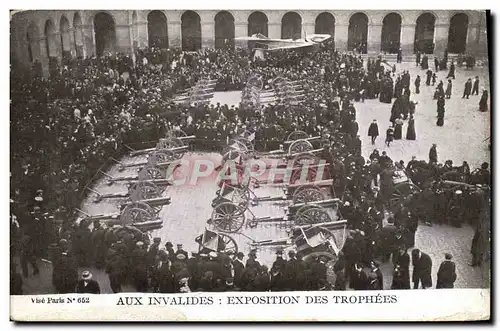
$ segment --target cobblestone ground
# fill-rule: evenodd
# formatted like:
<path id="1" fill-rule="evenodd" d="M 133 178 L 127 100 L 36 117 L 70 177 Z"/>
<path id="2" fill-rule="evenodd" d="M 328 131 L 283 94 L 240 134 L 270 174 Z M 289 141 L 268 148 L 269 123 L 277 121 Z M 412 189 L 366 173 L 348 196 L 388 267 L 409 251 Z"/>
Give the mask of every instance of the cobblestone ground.
<path id="1" fill-rule="evenodd" d="M 413 155 L 427 160 L 429 149 L 432 143 L 437 143 L 439 162 L 451 159 L 457 164 L 467 159 L 472 169 L 479 166 L 482 162 L 491 160 L 485 139 L 490 136 L 490 112 L 482 113 L 478 111 L 479 96 L 473 96 L 468 99 L 461 99 L 464 83 L 468 77 L 480 76 L 480 89 L 485 88 L 489 90 L 489 80 L 487 68 L 471 70 L 457 68 L 456 78 L 453 82 L 453 91 L 452 98 L 446 101 L 445 123 L 443 127 L 436 126 L 436 102 L 432 100 L 433 88 L 425 86 L 425 72 L 408 62 L 397 66 L 398 70 L 409 70 L 413 81 L 418 73 L 422 78 L 423 82 L 419 96 L 412 93 L 412 100 L 418 101 L 416 113 L 416 141 L 397 140 L 388 148 L 384 146 L 385 131 L 389 122 L 391 105 L 381 103 L 377 100 L 367 100 L 363 103 L 356 103 L 357 115 L 363 147 L 363 156 L 368 157 L 374 147 L 385 151 L 395 160 L 403 159 L 406 163 Z M 164 222 L 163 228 L 154 232 L 151 236 L 159 236 L 164 242 L 182 243 L 187 251 L 198 251 L 198 246 L 193 239 L 202 233 L 211 214 L 211 202 L 217 189 L 214 177 L 200 178 L 195 185 L 186 185 L 168 188 L 164 194 L 172 197 L 172 204 L 164 207 L 159 215 Z M 473 231 L 469 226 L 458 228 L 442 225 L 428 226 L 420 224 L 416 236 L 416 247 L 429 254 L 433 261 L 433 281 L 435 285 L 437 271 L 446 251 L 451 253 L 457 265 L 457 288 L 484 288 L 490 286 L 490 267 L 488 263 L 479 268 L 473 268 L 468 265 Z M 250 249 L 249 243 L 253 240 L 275 239 L 286 237 L 285 228 L 280 224 L 263 223 L 255 228 L 243 228 L 243 234 L 231 235 L 237 242 L 240 251 L 247 253 Z M 39 260 L 42 269 L 40 275 L 25 279 L 24 289 L 26 294 L 54 293 L 51 283 L 51 264 Z M 118 212 L 117 204 L 119 199 L 107 199 L 97 203 L 92 203 L 93 197 L 89 197 L 82 205 L 83 210 L 91 214 L 114 213 Z M 263 202 L 258 206 L 250 208 L 256 217 L 275 216 L 283 216 L 284 210 L 277 203 Z M 212 103 L 238 104 L 241 96 L 240 92 L 216 93 Z M 383 136 L 378 138 L 375 146 L 371 145 L 367 134 L 368 126 L 374 118 L 378 121 L 380 130 Z M 103 181 L 94 187 L 102 193 L 127 192 L 126 185 L 118 183 L 109 186 Z M 103 271 L 91 269 L 95 279 L 99 281 L 103 293 L 111 293 L 107 276 Z M 282 196 L 281 188 L 263 186 L 255 190 L 256 196 Z M 258 256 L 260 261 L 267 264 L 272 262 L 276 248 L 259 249 Z M 210 158 L 217 163 L 221 156 L 216 154 L 200 155 L 188 154 L 184 157 L 191 161 Z M 381 268 L 385 277 L 385 288 L 390 288 L 392 269 L 392 264 L 386 263 Z M 136 168 L 131 168 L 119 173 L 116 167 L 108 172 L 113 177 L 127 176 L 136 174 Z M 438 73 L 438 83 L 441 78 L 446 85 L 446 72 L 442 71 Z M 189 168 L 180 168 L 176 174 L 189 174 Z M 141 158 L 123 160 L 126 164 Z M 123 290 L 129 292 L 134 290 L 128 286 Z M 403 128 L 403 137 L 406 133 L 406 122 Z M 247 218 L 253 217 L 247 212 Z"/>

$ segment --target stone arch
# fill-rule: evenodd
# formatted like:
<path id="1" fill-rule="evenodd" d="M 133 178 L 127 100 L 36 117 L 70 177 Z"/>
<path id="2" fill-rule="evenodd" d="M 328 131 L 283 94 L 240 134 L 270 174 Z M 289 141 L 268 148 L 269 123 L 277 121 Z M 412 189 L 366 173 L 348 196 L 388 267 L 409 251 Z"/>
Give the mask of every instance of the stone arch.
<path id="1" fill-rule="evenodd" d="M 367 53 L 367 47 L 368 27 L 369 21 L 368 16 L 362 12 L 356 12 L 350 16 L 349 20 L 348 37 L 348 50 L 350 51 L 357 50 L 361 53 Z"/>
<path id="2" fill-rule="evenodd" d="M 68 59 L 72 57 L 72 53 L 71 36 L 70 31 L 71 29 L 69 21 L 67 17 L 63 14 L 60 19 L 60 29 L 59 27 L 60 32 L 61 44 L 62 56 L 63 60 Z"/>
<path id="3" fill-rule="evenodd" d="M 46 50 L 48 58 L 53 57 L 57 57 L 58 51 L 58 47 L 56 37 L 56 31 L 55 26 L 52 20 L 51 19 L 47 19 L 45 23 L 44 30 L 44 35 L 46 39 Z"/>
<path id="4" fill-rule="evenodd" d="M 415 39 L 414 52 L 419 51 L 428 54 L 432 54 L 434 50 L 434 37 L 436 20 L 436 16 L 429 12 L 424 12 L 418 16 L 416 21 L 415 36 L 414 41 Z"/>
<path id="5" fill-rule="evenodd" d="M 106 12 L 99 12 L 95 14 L 93 21 L 94 21 L 94 31 L 95 35 L 96 55 L 101 56 L 109 53 L 113 54 L 116 50 L 116 29 L 115 18 L 110 14 Z"/>
<path id="6" fill-rule="evenodd" d="M 157 10 L 154 10 L 149 13 L 147 17 L 148 25 L 148 41 L 149 47 L 157 47 L 165 49 L 169 47 L 167 18 L 165 14 L 161 11 Z"/>
<path id="7" fill-rule="evenodd" d="M 332 40 L 334 39 L 335 29 L 335 18 L 332 13 L 326 12 L 324 12 L 317 15 L 315 22 L 315 34 L 330 34 L 332 38 Z"/>
<path id="8" fill-rule="evenodd" d="M 381 46 L 381 50 L 384 52 L 390 53 L 392 54 L 397 53 L 400 47 L 401 31 L 402 18 L 400 14 L 395 12 L 391 12 L 384 17 L 382 23 Z"/>
<path id="9" fill-rule="evenodd" d="M 260 11 L 253 11 L 248 17 L 248 36 L 259 33 L 265 36 L 268 36 L 268 18 L 266 14 Z"/>
<path id="10" fill-rule="evenodd" d="M 226 11 L 221 11 L 216 14 L 214 18 L 215 24 L 215 48 L 234 48 L 235 28 L 235 24 L 234 16 L 230 12 Z"/>
<path id="11" fill-rule="evenodd" d="M 188 10 L 183 13 L 181 17 L 181 25 L 182 45 L 182 49 L 188 51 L 193 51 L 197 50 L 201 48 L 201 40 L 202 36 L 201 25 L 201 19 L 198 13 L 194 11 Z"/>
<path id="12" fill-rule="evenodd" d="M 281 39 L 300 39 L 302 34 L 302 17 L 297 12 L 289 11 L 282 16 L 281 23 Z"/>
<path id="13" fill-rule="evenodd" d="M 40 52 L 40 47 L 39 42 L 40 34 L 38 26 L 33 22 L 30 22 L 27 29 L 26 34 L 27 43 L 28 49 L 28 57 L 30 61 L 31 62 L 35 62 L 35 60 L 39 60 L 41 55 Z"/>
<path id="14" fill-rule="evenodd" d="M 464 13 L 455 13 L 450 20 L 449 32 L 448 37 L 448 44 L 447 48 L 449 53 L 464 53 L 466 50 L 468 31 L 468 27 L 470 20 L 468 15 Z"/>
<path id="15" fill-rule="evenodd" d="M 84 44 L 83 29 L 82 25 L 83 25 L 81 16 L 79 12 L 75 12 L 73 16 L 74 47 L 75 47 L 77 57 L 83 57 L 84 55 Z"/>

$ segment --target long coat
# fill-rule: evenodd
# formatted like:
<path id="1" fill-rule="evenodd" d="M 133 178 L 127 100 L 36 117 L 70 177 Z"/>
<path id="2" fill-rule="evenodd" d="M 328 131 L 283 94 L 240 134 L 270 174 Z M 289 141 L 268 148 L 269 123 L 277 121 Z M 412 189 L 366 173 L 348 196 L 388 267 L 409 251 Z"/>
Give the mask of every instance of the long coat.
<path id="1" fill-rule="evenodd" d="M 437 289 L 442 288 L 453 288 L 457 277 L 456 272 L 456 267 L 454 262 L 450 261 L 443 261 L 440 266 L 437 275 L 437 280 L 436 287 Z"/>
<path id="2" fill-rule="evenodd" d="M 422 252 L 420 258 L 417 256 L 412 256 L 413 264 L 413 269 L 412 280 L 414 283 L 420 280 L 423 286 L 427 288 L 432 287 L 432 261 L 429 255 Z"/>
<path id="3" fill-rule="evenodd" d="M 76 293 L 83 293 L 100 294 L 100 288 L 98 282 L 93 280 L 89 280 L 85 286 L 85 280 L 79 280 L 76 286 Z"/>
<path id="4" fill-rule="evenodd" d="M 368 136 L 373 137 L 377 137 L 379 135 L 379 131 L 377 123 L 371 123 L 368 130 Z"/>

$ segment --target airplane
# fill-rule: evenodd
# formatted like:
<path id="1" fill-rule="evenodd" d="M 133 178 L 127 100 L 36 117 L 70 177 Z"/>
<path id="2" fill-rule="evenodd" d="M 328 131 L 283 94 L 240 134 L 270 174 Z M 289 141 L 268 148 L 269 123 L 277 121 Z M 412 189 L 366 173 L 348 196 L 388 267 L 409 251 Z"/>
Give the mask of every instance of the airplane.
<path id="1" fill-rule="evenodd" d="M 244 36 L 235 38 L 235 40 L 247 41 L 254 45 L 250 48 L 257 49 L 269 50 L 284 49 L 288 49 L 309 47 L 317 45 L 322 43 L 331 38 L 331 35 L 327 34 L 316 34 L 308 35 L 304 38 L 294 40 L 292 39 L 277 39 L 269 38 L 259 33 L 248 37 Z"/>

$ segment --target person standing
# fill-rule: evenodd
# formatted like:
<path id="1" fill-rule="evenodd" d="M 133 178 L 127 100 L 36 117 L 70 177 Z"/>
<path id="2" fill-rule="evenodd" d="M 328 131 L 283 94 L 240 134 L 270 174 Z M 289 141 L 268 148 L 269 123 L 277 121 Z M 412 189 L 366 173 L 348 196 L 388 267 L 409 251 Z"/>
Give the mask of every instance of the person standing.
<path id="1" fill-rule="evenodd" d="M 481 98 L 479 102 L 479 109 L 481 112 L 485 112 L 488 111 L 488 92 L 487 90 L 483 90 Z"/>
<path id="2" fill-rule="evenodd" d="M 379 133 L 378 125 L 376 119 L 374 119 L 372 123 L 370 125 L 368 131 L 368 136 L 371 137 L 371 142 L 373 146 L 375 143 L 376 138 L 378 137 Z"/>
<path id="3" fill-rule="evenodd" d="M 92 274 L 88 271 L 87 270 L 82 272 L 81 278 L 76 285 L 75 293 L 85 293 L 96 294 L 100 294 L 100 287 L 97 281 L 93 280 L 92 279 Z"/>
<path id="4" fill-rule="evenodd" d="M 418 248 L 412 250 L 412 254 L 413 270 L 412 280 L 414 284 L 414 289 L 418 289 L 421 282 L 422 284 L 422 288 L 424 289 L 432 287 L 432 274 L 431 276 L 432 268 L 432 261 L 429 255 L 420 251 Z"/>
<path id="5" fill-rule="evenodd" d="M 445 101 L 444 96 L 439 96 L 437 102 L 437 126 L 443 126 L 444 124 L 445 105 Z"/>
<path id="6" fill-rule="evenodd" d="M 354 267 L 354 271 L 351 276 L 350 279 L 350 287 L 355 290 L 367 290 L 368 288 L 368 277 L 362 267 L 359 263 L 355 263 Z"/>
<path id="7" fill-rule="evenodd" d="M 419 75 L 417 75 L 417 76 L 414 83 L 415 85 L 415 93 L 418 94 L 420 93 L 420 87 L 421 79 Z"/>
<path id="8" fill-rule="evenodd" d="M 390 143 L 394 140 L 394 128 L 391 126 L 387 129 L 386 134 L 386 138 L 385 142 L 388 147 L 390 147 Z"/>
<path id="9" fill-rule="evenodd" d="M 33 271 L 33 276 L 39 274 L 39 269 L 37 265 L 37 261 L 35 253 L 34 243 L 32 238 L 27 235 L 23 235 L 20 240 L 20 258 L 22 273 L 24 278 L 28 278 L 28 263 L 31 264 Z"/>
<path id="10" fill-rule="evenodd" d="M 436 164 L 438 161 L 437 149 L 437 145 L 436 144 L 432 144 L 432 146 L 429 151 L 429 164 Z"/>
<path id="11" fill-rule="evenodd" d="M 451 98 L 452 90 L 452 82 L 449 78 L 448 81 L 447 87 L 445 93 L 445 95 L 446 99 L 450 99 Z"/>
<path id="12" fill-rule="evenodd" d="M 431 81 L 432 75 L 433 75 L 431 70 L 429 70 L 431 69 L 427 70 L 426 75 L 426 85 L 429 86 L 431 85 Z"/>
<path id="13" fill-rule="evenodd" d="M 435 71 L 436 72 L 440 71 L 439 70 L 439 61 L 437 57 L 434 57 Z"/>
<path id="14" fill-rule="evenodd" d="M 394 139 L 397 140 L 401 140 L 402 138 L 402 129 L 404 122 L 402 118 L 397 118 L 395 121 L 394 135 Z"/>
<path id="15" fill-rule="evenodd" d="M 463 96 L 462 98 L 466 98 L 469 99 L 470 93 L 471 95 L 472 85 L 472 81 L 470 77 L 466 82 L 464 87 L 464 91 Z"/>
<path id="16" fill-rule="evenodd" d="M 446 78 L 448 79 L 449 78 L 455 79 L 455 66 L 453 61 L 450 66 L 449 72 Z"/>
<path id="17" fill-rule="evenodd" d="M 403 49 L 399 48 L 397 54 L 397 63 L 401 63 L 402 61 L 402 50 Z"/>
<path id="18" fill-rule="evenodd" d="M 414 117 L 411 114 L 408 123 L 406 138 L 408 140 L 416 140 L 415 123 Z"/>
<path id="19" fill-rule="evenodd" d="M 457 277 L 456 270 L 456 266 L 452 259 L 452 255 L 448 253 L 445 253 L 445 260 L 441 263 L 437 274 L 437 278 L 436 289 L 445 288 L 454 288 L 454 283 Z"/>
<path id="20" fill-rule="evenodd" d="M 473 86 L 471 95 L 478 95 L 479 93 L 479 78 L 480 77 L 476 76 L 473 82 Z"/>
<path id="21" fill-rule="evenodd" d="M 419 66 L 421 61 L 421 55 L 420 51 L 417 50 L 416 57 L 416 66 Z"/>

